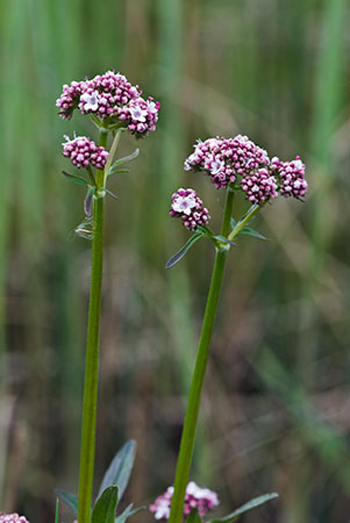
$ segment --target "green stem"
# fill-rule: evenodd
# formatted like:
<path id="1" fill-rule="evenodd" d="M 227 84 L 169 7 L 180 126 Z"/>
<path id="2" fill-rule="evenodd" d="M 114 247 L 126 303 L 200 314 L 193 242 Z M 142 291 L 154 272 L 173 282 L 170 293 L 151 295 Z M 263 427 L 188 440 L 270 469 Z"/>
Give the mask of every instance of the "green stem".
<path id="1" fill-rule="evenodd" d="M 228 249 L 228 246 L 223 246 L 216 250 L 216 254 L 203 323 L 189 395 L 181 441 L 176 470 L 174 486 L 174 492 L 172 500 L 169 523 L 181 523 L 183 516 L 183 509 L 186 487 L 188 483 L 190 469 L 193 453 L 194 445 L 202 388 L 209 355 L 210 344 L 217 307 Z M 234 193 L 230 188 L 228 188 L 221 231 L 221 235 L 226 237 L 230 228 L 230 220 L 232 212 Z"/>
<path id="2" fill-rule="evenodd" d="M 245 215 L 243 219 L 238 222 L 228 237 L 229 240 L 231 241 L 236 238 L 241 231 L 250 221 L 261 209 L 263 205 L 253 205 L 249 210 L 247 214 Z"/>
<path id="3" fill-rule="evenodd" d="M 78 523 L 89 523 L 91 516 L 93 478 L 95 454 L 96 422 L 98 387 L 99 357 L 99 337 L 103 256 L 104 198 L 94 199 L 93 212 L 92 268 L 91 272 L 90 295 L 86 354 L 83 407 L 81 443 L 78 503 Z M 107 133 L 101 130 L 99 145 L 106 146 L 107 141 Z M 103 179 L 103 170 L 96 170 L 96 182 L 99 187 Z"/>

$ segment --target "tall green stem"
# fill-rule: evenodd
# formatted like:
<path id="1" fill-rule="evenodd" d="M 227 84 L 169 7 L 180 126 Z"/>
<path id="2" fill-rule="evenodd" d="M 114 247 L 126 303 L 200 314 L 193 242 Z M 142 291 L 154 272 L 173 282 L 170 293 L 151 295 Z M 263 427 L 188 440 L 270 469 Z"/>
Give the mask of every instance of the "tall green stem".
<path id="1" fill-rule="evenodd" d="M 176 470 L 174 486 L 174 492 L 172 500 L 169 523 L 181 523 L 183 515 L 183 508 L 186 488 L 188 481 L 193 452 L 201 395 L 209 354 L 210 345 L 212 333 L 218 302 L 228 249 L 226 245 L 219 249 L 217 249 L 202 328 L 197 354 L 189 395 L 181 441 Z M 230 221 L 232 210 L 234 192 L 228 187 L 221 232 L 222 236 L 227 237 L 230 227 Z"/>
<path id="2" fill-rule="evenodd" d="M 86 355 L 83 408 L 81 442 L 78 504 L 78 523 L 89 523 L 91 514 L 93 478 L 95 454 L 96 422 L 98 387 L 99 357 L 99 337 L 103 256 L 104 203 L 104 198 L 94 199 L 93 213 L 92 267 L 91 272 L 90 295 Z M 97 170 L 96 175 L 96 181 L 98 188 L 103 182 L 103 171 Z M 99 145 L 106 146 L 107 141 L 107 133 L 101 131 Z"/>

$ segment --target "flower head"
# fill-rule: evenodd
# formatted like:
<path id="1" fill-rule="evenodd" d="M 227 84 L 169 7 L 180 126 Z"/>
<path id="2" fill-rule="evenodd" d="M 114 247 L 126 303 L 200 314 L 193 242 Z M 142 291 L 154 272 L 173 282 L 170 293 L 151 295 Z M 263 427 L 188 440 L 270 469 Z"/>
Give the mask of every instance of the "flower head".
<path id="1" fill-rule="evenodd" d="M 234 183 L 238 175 L 244 176 L 248 175 L 254 170 L 269 163 L 269 159 L 266 151 L 262 149 L 251 141 L 247 136 L 238 135 L 234 138 L 227 139 L 218 137 L 208 139 L 203 142 L 199 141 L 195 146 L 194 152 L 185 160 L 184 169 L 191 171 L 201 171 L 209 175 L 217 188 L 226 187 L 230 183 Z"/>
<path id="2" fill-rule="evenodd" d="M 261 205 L 281 194 L 286 197 L 294 196 L 299 199 L 306 195 L 307 183 L 304 177 L 305 173 L 305 166 L 298 155 L 292 162 L 283 162 L 276 157 L 270 160 L 267 152 L 248 138 L 247 136 L 238 135 L 233 138 L 226 139 L 222 137 L 210 138 L 204 141 L 198 141 L 194 148 L 194 152 L 185 160 L 184 167 L 185 171 L 202 172 L 208 175 L 217 188 L 225 188 L 230 184 L 242 190 L 250 202 Z"/>
<path id="3" fill-rule="evenodd" d="M 187 484 L 184 506 L 183 512 L 184 516 L 188 516 L 193 509 L 198 509 L 198 513 L 202 517 L 210 510 L 216 507 L 219 503 L 218 494 L 206 488 L 201 488 L 192 481 Z M 170 514 L 170 509 L 174 488 L 169 486 L 166 491 L 156 499 L 154 503 L 150 505 L 149 509 L 154 515 L 156 520 L 163 519 L 168 519 Z"/>
<path id="4" fill-rule="evenodd" d="M 19 516 L 19 514 L 18 513 L 14 513 L 8 514 L 0 512 L 0 523 L 29 523 L 25 516 Z"/>
<path id="5" fill-rule="evenodd" d="M 103 169 L 107 161 L 109 153 L 102 147 L 96 145 L 94 141 L 90 140 L 84 136 L 75 137 L 71 141 L 67 135 L 65 137 L 67 141 L 62 144 L 63 148 L 63 156 L 70 158 L 74 165 L 79 168 L 87 168 L 91 165 L 99 169 Z"/>
<path id="6" fill-rule="evenodd" d="M 145 100 L 141 97 L 129 101 L 131 102 L 128 105 L 120 109 L 118 116 L 119 120 L 125 121 L 130 132 L 137 135 L 137 137 L 144 137 L 151 131 L 155 131 L 155 125 L 158 119 L 158 113 L 160 106 L 159 102 L 154 102 L 152 98 Z"/>
<path id="7" fill-rule="evenodd" d="M 198 226 L 204 226 L 209 222 L 210 218 L 209 212 L 207 208 L 203 207 L 203 203 L 194 190 L 189 188 L 187 189 L 180 188 L 177 192 L 172 195 L 172 202 L 170 211 L 170 215 L 174 217 L 181 217 L 185 226 L 191 231 L 195 231 Z"/>
<path id="8" fill-rule="evenodd" d="M 273 158 L 271 162 L 271 168 L 275 170 L 280 179 L 280 191 L 283 196 L 288 197 L 294 196 L 295 198 L 299 199 L 305 196 L 307 191 L 307 182 L 304 177 L 305 175 L 305 165 L 301 160 L 299 156 L 296 156 L 296 158 L 289 162 L 283 162 L 276 157 Z"/>
<path id="9" fill-rule="evenodd" d="M 59 109 L 59 115 L 63 118 L 70 118 L 77 107 L 84 114 L 93 114 L 102 120 L 109 119 L 109 123 L 114 124 L 118 122 L 124 123 L 131 133 L 139 137 L 144 137 L 151 131 L 155 130 L 160 104 L 151 98 L 147 100 L 143 98 L 139 86 L 131 84 L 123 74 L 108 71 L 102 75 L 97 75 L 93 78 L 78 82 L 73 82 L 69 85 L 64 85 L 63 91 L 56 104 Z"/>

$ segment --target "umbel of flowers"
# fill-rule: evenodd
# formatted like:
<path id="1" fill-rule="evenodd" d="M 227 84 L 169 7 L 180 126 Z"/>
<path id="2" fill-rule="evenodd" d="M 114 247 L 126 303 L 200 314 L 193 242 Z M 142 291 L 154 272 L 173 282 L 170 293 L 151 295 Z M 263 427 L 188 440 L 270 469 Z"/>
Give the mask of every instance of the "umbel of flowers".
<path id="1" fill-rule="evenodd" d="M 145 137 L 150 132 L 155 130 L 160 104 L 151 97 L 143 98 L 142 93 L 138 85 L 132 85 L 123 74 L 109 71 L 102 75 L 97 75 L 93 78 L 80 81 L 74 81 L 69 85 L 63 85 L 63 92 L 55 104 L 59 109 L 59 115 L 65 119 L 70 119 L 77 108 L 83 115 L 88 115 L 103 122 L 104 126 L 111 129 L 121 126 L 126 128 L 139 138 Z"/>
<path id="2" fill-rule="evenodd" d="M 192 510 L 198 509 L 198 514 L 202 517 L 210 510 L 214 509 L 219 503 L 218 494 L 206 488 L 199 487 L 195 482 L 192 481 L 187 484 L 183 512 L 184 518 L 190 514 Z M 158 496 L 154 503 L 149 506 L 150 511 L 154 514 L 155 519 L 159 520 L 162 519 L 168 519 L 170 514 L 170 507 L 174 491 L 174 487 L 170 486 L 162 495 Z"/>
<path id="3" fill-rule="evenodd" d="M 270 159 L 267 152 L 248 138 L 247 136 L 238 135 L 233 138 L 225 138 L 219 137 L 207 139 L 203 142 L 199 140 L 194 148 L 194 152 L 185 160 L 184 167 L 185 171 L 202 172 L 207 175 L 218 189 L 230 187 L 243 192 L 247 200 L 254 204 L 262 205 L 275 198 L 279 195 L 301 199 L 305 196 L 307 189 L 307 183 L 305 179 L 305 166 L 298 156 L 290 162 L 284 162 L 275 157 Z"/>

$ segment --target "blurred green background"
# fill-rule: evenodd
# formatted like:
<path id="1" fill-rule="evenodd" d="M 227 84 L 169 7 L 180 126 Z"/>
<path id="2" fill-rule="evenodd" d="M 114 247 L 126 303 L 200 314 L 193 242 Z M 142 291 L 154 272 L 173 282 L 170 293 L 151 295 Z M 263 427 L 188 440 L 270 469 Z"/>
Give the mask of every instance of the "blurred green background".
<path id="1" fill-rule="evenodd" d="M 63 84 L 115 68 L 163 103 L 158 130 L 139 144 L 142 153 L 132 164 L 132 174 L 112 180 L 111 189 L 119 195 L 119 201 L 108 200 L 101 347 L 101 375 L 96 480 L 125 439 L 134 438 L 139 442 L 136 464 L 126 501 L 148 503 L 172 482 L 186 396 L 213 260 L 212 246 L 201 241 L 179 266 L 166 273 L 164 263 L 188 237 L 188 232 L 168 216 L 170 194 L 180 186 L 197 188 L 218 225 L 223 204 L 223 193 L 216 191 L 207 178 L 184 172 L 181 165 L 198 137 L 246 134 L 274 155 L 289 160 L 299 153 L 307 165 L 309 192 L 306 202 L 278 201 L 264 210 L 254 224 L 271 242 L 242 238 L 230 254 L 214 336 L 192 477 L 198 483 L 219 491 L 222 503 L 218 513 L 223 514 L 254 496 L 276 490 L 281 498 L 246 516 L 243 522 L 344 523 L 350 511 L 350 429 L 349 362 L 350 323 L 347 316 L 350 294 L 349 242 L 350 76 L 349 3 L 344 0 L 102 0 L 1 0 L 0 5 L 0 144 L 2 167 L 0 199 L 0 375 L 0 509 L 25 513 L 32 523 L 53 521 L 54 486 L 77 492 L 81 401 L 89 277 L 90 242 L 75 237 L 74 229 L 83 219 L 83 189 L 70 184 L 59 172 L 68 165 L 61 155 L 62 134 L 77 131 L 94 137 L 92 123 L 76 114 L 70 122 L 59 120 L 55 104 Z M 133 152 L 135 139 L 124 137 L 120 154 Z M 72 515 L 62 507 L 62 521 L 72 521 Z M 237 203 L 236 218 L 245 206 Z M 152 518 L 145 512 L 137 520 Z"/>

